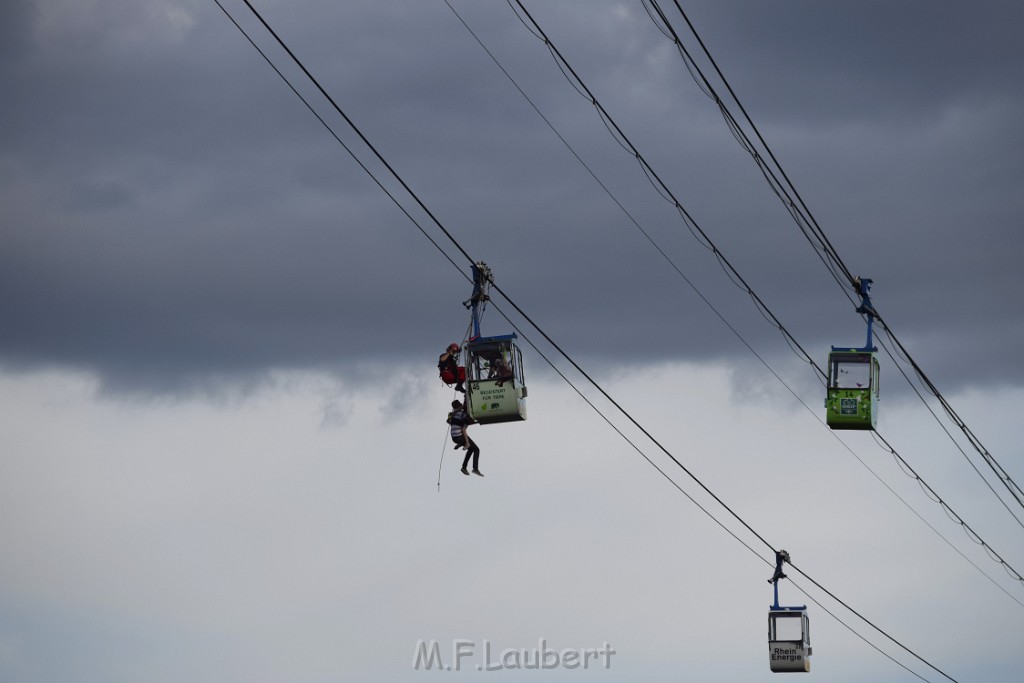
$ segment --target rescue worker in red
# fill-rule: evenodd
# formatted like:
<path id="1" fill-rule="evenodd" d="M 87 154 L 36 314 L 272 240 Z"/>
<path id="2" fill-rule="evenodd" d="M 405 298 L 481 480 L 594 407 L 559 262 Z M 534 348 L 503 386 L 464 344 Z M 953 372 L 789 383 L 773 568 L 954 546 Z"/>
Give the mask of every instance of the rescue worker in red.
<path id="1" fill-rule="evenodd" d="M 445 352 L 440 355 L 438 363 L 439 374 L 441 379 L 450 386 L 455 384 L 455 389 L 460 392 L 465 393 L 464 382 L 466 378 L 465 368 L 458 365 L 458 360 L 460 349 L 460 345 L 456 343 L 452 343 L 447 348 Z"/>

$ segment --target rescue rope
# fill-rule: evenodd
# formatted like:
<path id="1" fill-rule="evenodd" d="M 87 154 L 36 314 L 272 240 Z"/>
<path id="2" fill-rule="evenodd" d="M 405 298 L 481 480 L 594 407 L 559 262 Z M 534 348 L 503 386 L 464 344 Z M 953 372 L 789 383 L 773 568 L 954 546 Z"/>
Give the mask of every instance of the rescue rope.
<path id="1" fill-rule="evenodd" d="M 437 483 L 437 492 L 440 493 L 441 481 L 441 475 L 445 450 L 447 443 L 447 439 L 449 430 L 446 426 L 445 432 L 445 436 L 442 442 L 441 451 L 441 456 L 439 462 L 438 476 Z"/>

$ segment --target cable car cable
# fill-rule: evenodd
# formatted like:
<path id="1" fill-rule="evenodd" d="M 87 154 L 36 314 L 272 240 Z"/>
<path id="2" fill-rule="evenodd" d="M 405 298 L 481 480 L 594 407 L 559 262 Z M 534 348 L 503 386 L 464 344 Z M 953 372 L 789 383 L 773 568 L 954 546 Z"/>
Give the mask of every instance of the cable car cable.
<path id="1" fill-rule="evenodd" d="M 564 382 L 569 385 L 584 402 L 596 413 L 654 469 L 675 488 L 708 517 L 735 540 L 770 567 L 772 563 L 761 555 L 750 545 L 724 524 L 684 489 L 662 468 L 656 463 L 585 395 L 568 376 L 564 374 L 512 319 L 496 306 L 499 313 Z M 929 680 L 914 671 L 869 640 L 790 578 L 790 582 L 801 593 L 858 638 L 888 659 L 921 680 Z M 1017 599 L 1007 593 L 1013 600 Z M 974 563 L 965 557 L 973 566 Z"/>
<path id="2" fill-rule="evenodd" d="M 789 336 L 792 344 L 799 348 L 804 356 L 824 378 L 828 376 L 814 364 L 811 356 L 787 330 L 742 276 L 689 213 L 684 206 L 631 141 L 564 57 L 550 38 L 533 18 L 519 0 L 514 1 L 537 30 L 532 33 L 539 36 L 553 56 L 562 71 L 574 86 L 580 88 L 588 100 L 613 131 L 616 137 L 624 143 L 626 151 L 636 159 L 660 194 L 677 209 L 691 227 L 699 232 L 701 236 L 740 288 L 747 292 L 771 317 L 772 321 L 784 335 Z M 510 6 L 514 0 L 507 0 Z"/>
<path id="3" fill-rule="evenodd" d="M 818 600 L 812 596 L 803 588 L 790 578 L 789 579 L 790 583 L 802 594 L 844 627 L 860 639 L 885 657 L 917 678 L 924 681 L 929 680 L 916 672 L 870 641 L 850 626 L 824 605 Z M 766 560 L 769 565 L 773 564 Z"/>
<path id="4" fill-rule="evenodd" d="M 882 328 L 902 355 L 907 358 L 911 366 L 928 391 L 937 399 L 944 410 L 957 427 L 963 432 L 972 446 L 982 457 L 1003 484 L 1011 493 L 1015 501 L 1024 507 L 1024 492 L 981 442 L 960 416 L 956 412 L 951 405 L 917 363 L 881 317 L 876 312 L 876 317 Z"/>
<path id="5" fill-rule="evenodd" d="M 731 129 L 741 136 L 741 145 L 751 154 L 772 188 L 780 196 L 820 259 L 822 251 L 843 272 L 848 284 L 852 284 L 855 278 L 845 264 L 786 173 L 729 83 L 678 0 L 673 2 L 719 77 L 796 199 L 799 204 L 794 203 L 785 190 L 780 194 L 781 184 L 756 150 L 751 140 L 746 136 L 689 53 L 656 0 L 641 0 L 646 8 L 649 2 L 657 12 L 662 23 L 658 28 L 676 44 L 691 75 L 695 68 L 703 83 L 697 84 L 718 105 Z M 944 397 L 927 377 L 877 313 L 876 318 L 905 356 L 928 389 L 943 407 L 948 416 L 965 435 L 970 443 L 1019 504 L 1024 508 L 1024 492 L 973 433 Z M 828 269 L 849 299 L 849 291 L 838 279 L 834 270 L 822 259 Z M 989 483 L 961 449 L 963 455 L 990 489 Z M 824 249 L 819 248 L 807 234 L 806 224 Z M 1021 520 L 1011 513 L 1020 525 Z M 993 491 L 1005 507 L 1001 497 Z M 648 14 L 654 21 L 654 16 L 648 10 Z M 926 407 L 928 403 L 919 395 Z M 939 422 L 933 411 L 933 417 Z"/>
<path id="6" fill-rule="evenodd" d="M 802 231 L 815 248 L 816 255 L 821 250 L 808 235 L 804 225 L 810 226 L 827 254 L 850 279 L 850 273 L 805 204 L 732 89 L 677 0 L 675 4 L 691 29 L 716 71 L 768 153 L 808 215 L 809 222 L 805 220 L 797 207 L 784 191 L 771 169 L 766 166 L 750 140 L 746 136 L 678 37 L 670 21 L 664 14 L 655 0 L 642 0 L 645 9 L 660 31 L 674 42 L 680 52 L 687 69 L 696 81 L 699 74 L 701 80 L 697 82 L 703 92 L 715 101 L 734 134 L 745 150 L 750 153 L 773 189 L 790 211 Z M 1010 491 L 1018 503 L 1024 504 L 1024 493 L 973 435 L 945 399 L 932 385 L 930 390 L 939 400 L 950 417 L 965 433 L 972 444 L 996 475 Z M 948 432 L 943 428 L 971 466 L 1020 525 L 1021 521 L 1010 509 Z M 662 24 L 657 22 L 648 5 L 648 1 L 658 14 Z M 938 418 L 920 395 L 918 395 L 938 422 Z M 850 299 L 848 291 L 843 286 L 843 290 Z M 930 385 L 925 376 L 921 380 Z M 835 272 L 829 267 L 830 272 L 835 276 Z M 914 362 L 907 356 L 909 362 Z"/>
<path id="7" fill-rule="evenodd" d="M 248 0 L 242 0 L 250 10 L 294 61 L 313 84 L 320 90 L 353 130 L 364 142 L 412 197 L 426 212 L 462 254 L 473 263 L 473 260 L 452 235 L 447 231 L 387 162 L 341 109 L 315 78 L 287 46 L 280 37 Z M 429 237 L 424 228 L 409 213 L 394 196 L 340 138 L 272 62 L 263 50 L 258 47 L 245 31 L 226 10 L 219 0 L 213 0 L 231 21 L 290 88 L 359 165 L 416 226 L 420 231 L 424 233 L 435 247 L 444 254 L 453 265 L 458 266 L 436 241 Z M 625 410 L 617 403 L 555 343 L 530 319 L 523 312 L 500 288 L 494 285 L 494 289 L 504 298 L 533 326 L 582 374 L 608 399 L 622 412 L 628 416 Z M 771 544 L 758 534 L 708 489 L 704 487 L 706 491 L 728 510 L 761 541 L 771 549 Z M 679 461 L 669 454 L 671 458 L 693 478 L 699 482 Z M 634 424 L 639 427 L 653 441 L 653 437 L 634 420 L 630 417 Z M 662 451 L 668 452 L 663 446 Z M 538 348 L 530 342 L 533 348 Z M 509 317 L 503 315 L 507 321 Z"/>
<path id="8" fill-rule="evenodd" d="M 756 531 L 727 504 L 669 451 L 608 393 L 552 339 L 506 294 L 495 284 L 493 287 L 516 311 L 520 315 L 592 385 L 658 448 L 735 519 L 741 523 L 751 534 L 775 552 L 775 547 Z M 957 681 L 896 639 L 829 591 L 799 568 L 794 566 L 795 570 L 832 598 L 875 630 L 920 661 L 951 681 Z"/>
<path id="9" fill-rule="evenodd" d="M 806 204 L 778 161 L 765 140 L 738 98 L 707 48 L 700 36 L 677 0 L 674 0 L 676 7 L 684 19 L 720 78 L 760 141 L 762 145 L 784 178 L 805 211 L 816 236 L 827 248 L 827 252 L 831 258 L 846 274 L 849 279 L 850 273 L 823 231 L 814 218 Z M 979 453 L 996 475 L 1008 489 L 1018 503 L 1024 506 L 1024 492 L 1009 475 L 974 435 L 948 402 L 924 374 L 904 349 L 903 352 L 908 363 L 912 364 L 921 379 L 927 386 L 932 394 L 937 398 L 952 421 L 963 431 L 974 448 Z M 671 22 L 661 13 L 659 7 L 659 13 L 681 50 L 685 50 L 671 26 Z M 893 339 L 894 343 L 899 343 L 887 325 L 876 316 Z M 704 89 L 713 90 L 701 71 L 701 76 L 704 81 Z M 720 100 L 716 95 L 712 95 L 716 102 L 722 106 Z M 657 7 L 657 0 L 642 0 L 651 2 Z M 974 467 L 965 453 L 961 451 L 968 462 Z M 729 114 L 728 118 L 735 126 L 735 121 Z M 979 476 L 991 487 L 978 470 Z M 753 145 L 744 135 L 747 145 Z M 1019 524 L 1020 519 L 1013 515 Z M 756 158 L 760 166 L 760 158 Z M 919 396 L 924 404 L 928 404 Z M 686 68 L 690 69 L 689 61 Z M 699 69 L 694 62 L 694 68 Z M 938 423 L 938 418 L 934 415 Z M 949 435 L 951 440 L 953 436 Z"/>
<path id="10" fill-rule="evenodd" d="M 443 0 L 462 25 L 559 140 L 646 239 L 740 341 L 815 419 L 822 425 L 822 420 L 768 363 L 681 270 L 672 259 L 641 225 L 544 114 L 478 35 L 449 1 Z M 958 548 L 915 509 L 841 439 L 833 432 L 833 437 L 865 468 L 926 526 L 948 546 L 999 590 L 1023 608 L 1024 603 L 1008 591 Z M 499 310 L 501 314 L 545 361 L 606 421 L 615 429 L 619 431 L 575 386 L 505 314 Z M 761 314 L 771 323 L 770 312 Z M 636 449 L 635 445 L 627 437 L 627 442 Z M 531 30 L 534 35 L 543 40 L 542 36 Z M 641 453 L 657 469 L 656 465 Z M 788 343 L 790 338 L 784 336 Z M 820 376 L 825 373 L 819 370 Z"/>
<path id="11" fill-rule="evenodd" d="M 798 402 L 807 407 L 800 397 L 774 370 L 720 311 L 680 268 L 671 257 L 621 202 L 544 114 L 517 82 L 488 48 L 448 0 L 443 0 L 464 27 L 550 129 L 627 218 L 673 269 L 739 340 L 786 388 Z M 781 323 L 772 320 L 770 311 L 766 311 L 756 297 L 752 297 L 756 307 L 769 322 L 778 329 Z M 795 346 L 790 337 L 783 335 L 796 355 L 803 356 L 806 361 L 813 366 L 814 362 L 799 346 Z M 823 382 L 826 375 L 820 368 L 816 368 Z M 709 249 L 714 249 L 714 245 L 710 245 Z"/>
<path id="12" fill-rule="evenodd" d="M 702 505 L 659 466 L 598 408 L 543 352 L 517 324 L 497 306 L 499 313 L 516 331 L 575 392 L 622 438 L 664 478 L 714 522 L 748 550 L 771 567 L 771 562 L 762 556 Z M 734 517 L 750 530 L 749 526 L 721 501 L 698 479 L 656 440 L 613 399 L 527 316 L 499 289 L 500 294 L 564 357 L 601 393 L 646 436 Z M 922 680 L 928 680 L 914 671 L 863 636 L 800 586 L 791 580 L 794 587 L 852 633 L 888 659 Z M 922 658 L 825 589 L 800 569 L 790 563 L 793 568 L 820 589 L 887 638 L 948 679 L 954 680 Z M 752 532 L 761 541 L 771 547 L 758 533 Z"/>
<path id="13" fill-rule="evenodd" d="M 286 53 L 327 100 L 353 131 L 409 195 L 467 260 L 474 262 L 468 253 L 454 238 L 395 170 L 322 86 L 257 10 L 253 6 L 249 0 L 241 0 L 249 9 Z M 380 187 L 384 189 L 379 180 L 360 162 L 360 166 L 369 174 Z M 342 143 L 351 156 L 355 156 L 348 147 Z M 393 196 L 385 190 L 389 197 Z M 403 207 L 402 211 L 409 215 Z M 219 5 L 219 0 L 213 0 Z"/>
<path id="14" fill-rule="evenodd" d="M 695 482 L 760 541 L 774 551 L 774 547 L 769 543 L 662 445 L 617 402 L 556 343 L 506 294 L 494 284 L 494 289 L 579 372 L 646 436 Z M 346 122 L 416 202 L 420 206 L 461 253 L 473 264 L 472 258 L 411 189 L 334 101 L 248 0 L 242 0 L 268 31 L 342 116 Z M 796 570 L 878 632 L 919 660 L 951 681 L 956 681 L 924 659 L 834 596 L 800 569 Z M 383 186 L 363 163 L 358 164 L 384 190 Z M 422 232 L 422 228 L 403 207 L 403 211 Z M 398 205 L 397 198 L 385 190 L 388 197 Z M 437 243 L 430 241 L 451 261 L 449 257 Z M 232 23 L 249 38 L 243 29 L 232 19 Z M 349 155 L 354 156 L 349 148 L 342 143 Z M 214 0 L 225 12 L 230 17 L 218 0 Z"/>
<path id="15" fill-rule="evenodd" d="M 975 471 L 996 498 L 1023 529 L 1024 523 L 1002 498 L 1002 497 L 978 469 L 974 462 L 970 460 L 960 444 L 940 421 L 930 405 L 926 402 L 919 392 L 917 388 L 896 360 L 891 350 L 883 344 L 879 342 L 893 361 L 893 364 L 903 376 L 909 385 L 922 401 L 926 408 L 935 418 L 939 426 L 946 434 L 950 439 L 954 445 L 964 456 L 968 463 Z"/>
<path id="16" fill-rule="evenodd" d="M 730 128 L 748 153 L 752 156 L 774 191 L 784 202 L 805 235 L 809 228 L 820 244 L 811 243 L 816 253 L 828 255 L 840 269 L 848 284 L 856 278 L 838 256 L 827 236 L 822 230 L 762 136 L 692 25 L 679 3 L 675 0 L 675 4 L 734 101 L 754 131 L 758 139 L 793 194 L 795 201 L 757 151 L 753 142 L 749 139 L 685 46 L 669 20 L 658 4 L 657 0 L 640 0 L 646 6 L 649 2 L 656 11 L 661 22 L 658 27 L 667 36 L 673 41 L 683 58 L 687 68 L 696 81 L 696 75 L 700 76 L 699 86 L 718 106 Z M 842 284 L 834 271 L 826 264 L 836 280 Z M 806 219 L 800 211 L 800 206 L 807 215 Z M 648 12 L 653 21 L 655 16 Z"/>
<path id="17" fill-rule="evenodd" d="M 218 0 L 213 0 L 231 22 L 304 105 L 357 164 L 391 200 L 399 209 L 417 228 L 436 249 L 461 273 L 461 269 L 451 256 L 447 254 L 441 246 L 380 181 L 373 173 L 341 138 L 291 82 L 278 68 L 270 58 L 255 42 L 244 29 Z M 246 0 L 242 0 L 275 37 L 277 36 L 263 20 L 257 11 Z M 307 76 L 319 89 L 319 83 L 306 71 Z M 304 71 L 306 70 L 295 57 L 291 55 Z M 278 38 L 278 42 L 284 45 Z"/>
<path id="18" fill-rule="evenodd" d="M 955 523 L 961 526 L 972 540 L 983 547 L 992 560 L 1003 566 L 1009 576 L 1020 583 L 1024 583 L 1024 577 L 1006 561 L 964 521 L 960 515 L 954 511 L 952 507 L 918 474 L 883 436 L 876 431 L 874 435 L 897 460 L 904 469 L 909 472 L 909 476 L 915 479 L 928 496 L 941 507 L 949 518 Z"/>
<path id="19" fill-rule="evenodd" d="M 625 141 L 631 154 L 635 156 L 649 177 L 657 181 L 663 192 L 669 196 L 682 216 L 692 223 L 723 265 L 741 288 L 744 288 L 759 307 L 770 316 L 770 322 L 778 328 L 801 352 L 815 370 L 823 377 L 828 376 L 806 352 L 722 253 L 704 231 L 700 228 L 671 191 L 644 158 L 640 151 L 633 146 L 629 139 L 566 60 L 557 47 L 519 0 L 514 1 L 533 25 L 532 30 L 513 7 L 513 11 L 530 32 L 541 40 L 559 64 L 559 69 L 568 79 L 570 74 L 574 80 L 572 86 L 585 95 L 601 116 L 616 132 L 616 139 Z M 988 543 L 983 541 L 983 545 L 996 562 L 1002 564 L 1010 576 L 1024 584 L 1024 577 L 1007 563 Z M 980 539 L 980 535 L 968 526 L 959 514 L 953 521 L 961 525 L 973 535 Z M 889 445 L 891 453 L 909 468 L 909 464 Z M 943 501 L 939 504 L 945 509 L 952 511 L 948 504 Z M 927 486 L 923 479 L 915 473 L 915 477 L 921 483 Z M 507 0 L 511 8 L 513 0 Z M 928 488 L 935 496 L 934 489 Z"/>
<path id="20" fill-rule="evenodd" d="M 771 562 L 761 556 L 751 546 L 725 525 L 684 489 L 662 468 L 656 463 L 603 412 L 576 385 L 530 338 L 511 318 L 498 307 L 494 306 L 497 311 L 562 380 L 630 446 L 653 467 L 656 471 L 714 522 L 748 550 L 770 566 Z"/>
<path id="21" fill-rule="evenodd" d="M 752 157 L 768 183 L 771 189 L 782 201 L 811 245 L 815 253 L 831 273 L 836 282 L 846 291 L 839 276 L 832 268 L 824 257 L 835 252 L 826 236 L 818 228 L 812 217 L 811 223 L 804 219 L 799 207 L 768 165 L 762 159 L 755 146 L 745 133 L 680 39 L 673 26 L 658 4 L 656 0 L 641 0 L 641 3 L 658 29 L 673 42 L 679 52 L 688 71 L 703 93 L 715 102 L 730 131 L 743 148 Z M 847 283 L 852 282 L 854 277 L 844 265 L 840 264 Z M 818 240 L 818 244 L 807 234 L 809 229 Z M 803 205 L 803 200 L 796 194 L 797 200 Z M 774 162 L 774 156 L 769 149 L 769 154 Z M 658 14 L 657 20 L 651 10 Z"/>

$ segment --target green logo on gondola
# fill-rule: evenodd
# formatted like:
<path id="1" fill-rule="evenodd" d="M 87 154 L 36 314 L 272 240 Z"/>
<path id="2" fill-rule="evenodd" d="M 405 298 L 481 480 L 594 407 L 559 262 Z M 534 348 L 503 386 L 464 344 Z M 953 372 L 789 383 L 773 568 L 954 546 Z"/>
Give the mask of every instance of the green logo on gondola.
<path id="1" fill-rule="evenodd" d="M 858 411 L 858 399 L 854 398 L 840 398 L 840 415 L 856 415 Z"/>

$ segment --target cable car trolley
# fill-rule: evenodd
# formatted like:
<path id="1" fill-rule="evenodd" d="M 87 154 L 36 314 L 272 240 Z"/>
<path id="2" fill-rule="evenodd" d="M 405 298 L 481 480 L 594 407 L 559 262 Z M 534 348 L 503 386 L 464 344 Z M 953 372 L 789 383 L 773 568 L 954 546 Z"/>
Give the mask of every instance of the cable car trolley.
<path id="1" fill-rule="evenodd" d="M 789 555 L 786 550 L 776 551 L 776 567 L 774 575 L 769 581 L 774 587 L 774 604 L 769 608 L 768 637 L 770 668 L 772 672 L 809 672 L 812 649 L 810 645 L 809 622 L 806 606 L 783 606 L 779 605 L 778 581 L 785 576 L 782 569 L 783 562 L 789 562 Z"/>
<path id="2" fill-rule="evenodd" d="M 826 399 L 827 425 L 834 430 L 874 430 L 877 425 L 879 393 L 879 365 L 877 357 L 877 348 L 873 346 L 872 329 L 875 313 L 870 300 L 869 290 L 872 280 L 867 278 L 857 278 L 854 282 L 855 289 L 863 301 L 856 311 L 867 316 L 867 344 L 861 348 L 849 348 L 833 346 L 828 358 L 829 373 Z"/>
<path id="3" fill-rule="evenodd" d="M 493 281 L 491 270 L 481 261 L 472 266 L 474 285 L 472 297 L 464 304 L 472 310 L 472 335 L 465 347 L 466 389 L 466 404 L 470 416 L 479 424 L 486 424 L 526 420 L 526 391 L 521 353 L 516 343 L 517 336 L 514 332 L 506 335 L 483 337 L 480 332 L 480 319 L 488 297 L 489 288 Z"/>

